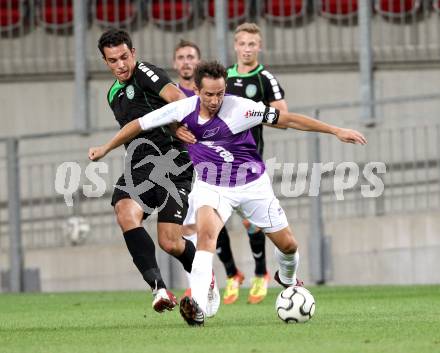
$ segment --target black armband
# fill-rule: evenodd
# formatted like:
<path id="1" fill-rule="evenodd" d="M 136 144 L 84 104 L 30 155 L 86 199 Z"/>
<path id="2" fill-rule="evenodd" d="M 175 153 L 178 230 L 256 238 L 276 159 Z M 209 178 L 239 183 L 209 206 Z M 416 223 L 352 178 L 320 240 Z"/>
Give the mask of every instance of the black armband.
<path id="1" fill-rule="evenodd" d="M 275 125 L 276 124 L 277 124 L 279 118 L 280 112 L 279 110 L 273 107 L 266 107 L 263 118 L 262 123 L 271 124 Z"/>

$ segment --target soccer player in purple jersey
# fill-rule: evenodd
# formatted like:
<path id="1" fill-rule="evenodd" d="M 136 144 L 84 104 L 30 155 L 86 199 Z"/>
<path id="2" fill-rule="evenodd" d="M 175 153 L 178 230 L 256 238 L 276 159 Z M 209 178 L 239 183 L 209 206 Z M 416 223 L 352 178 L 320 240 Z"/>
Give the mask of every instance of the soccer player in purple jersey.
<path id="1" fill-rule="evenodd" d="M 180 313 L 189 325 L 203 325 L 206 315 L 209 286 L 212 276 L 212 263 L 218 235 L 234 209 L 238 209 L 251 222 L 263 230 L 276 247 L 276 257 L 280 268 L 275 274 L 275 280 L 285 287 L 296 285 L 296 273 L 299 260 L 298 245 L 283 210 L 275 196 L 263 163 L 249 129 L 261 123 L 272 124 L 292 129 L 334 134 L 341 142 L 366 144 L 366 139 L 360 132 L 331 125 L 300 114 L 284 112 L 244 98 L 233 96 L 225 96 L 227 70 L 218 62 L 207 62 L 199 65 L 196 70 L 195 79 L 197 96 L 171 103 L 161 108 L 127 124 L 105 145 L 89 148 L 89 158 L 94 161 L 100 159 L 113 149 L 132 139 L 143 131 L 174 122 L 182 122 L 195 136 L 198 142 L 187 147 L 197 173 L 197 179 L 190 194 L 188 214 L 184 223 L 187 227 L 187 232 L 197 232 L 198 242 L 191 273 L 191 294 L 183 297 L 180 303 Z"/>

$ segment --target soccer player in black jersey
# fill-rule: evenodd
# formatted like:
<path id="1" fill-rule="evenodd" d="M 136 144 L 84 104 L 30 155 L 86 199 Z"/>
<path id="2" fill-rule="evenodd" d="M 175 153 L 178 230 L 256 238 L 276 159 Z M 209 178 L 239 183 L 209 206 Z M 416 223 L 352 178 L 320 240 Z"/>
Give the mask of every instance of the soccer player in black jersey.
<path id="1" fill-rule="evenodd" d="M 139 135 L 135 142 L 136 147 L 127 150 L 124 174 L 117 181 L 112 199 L 117 220 L 134 263 L 145 280 L 152 288 L 154 297 L 152 305 L 157 312 L 173 309 L 176 304 L 175 296 L 166 287 L 156 261 L 154 242 L 142 225 L 143 220 L 150 216 L 154 209 L 158 208 L 157 234 L 160 247 L 180 261 L 186 271 L 190 273 L 195 251 L 194 243 L 182 238 L 181 225 L 186 216 L 193 171 L 187 152 L 180 141 L 172 136 L 168 128 L 157 128 Z M 108 92 L 108 102 L 120 127 L 169 103 L 186 97 L 172 82 L 163 70 L 149 63 L 137 61 L 131 38 L 124 30 L 110 29 L 100 36 L 98 47 L 107 65 L 116 79 Z M 175 195 L 165 188 L 167 184 L 176 186 Z M 170 164 L 169 156 L 173 157 Z"/>

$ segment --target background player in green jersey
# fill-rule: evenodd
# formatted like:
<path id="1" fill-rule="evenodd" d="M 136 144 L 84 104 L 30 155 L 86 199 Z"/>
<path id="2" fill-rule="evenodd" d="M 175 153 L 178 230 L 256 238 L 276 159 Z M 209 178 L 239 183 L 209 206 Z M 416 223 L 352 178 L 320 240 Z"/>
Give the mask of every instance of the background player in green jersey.
<path id="1" fill-rule="evenodd" d="M 258 57 L 262 47 L 261 29 L 254 23 L 244 23 L 236 28 L 234 38 L 234 48 L 236 55 L 236 63 L 227 69 L 228 75 L 226 93 L 235 95 L 254 100 L 276 108 L 282 111 L 287 111 L 287 104 L 284 98 L 284 92 L 277 79 L 260 63 Z M 255 261 L 255 276 L 252 280 L 248 300 L 252 304 L 257 304 L 266 298 L 269 276 L 266 266 L 265 243 L 265 234 L 258 228 L 245 219 L 243 223 L 247 230 L 253 257 Z M 217 251 L 225 266 L 228 278 L 223 300 L 227 304 L 234 303 L 238 298 L 240 285 L 243 281 L 244 275 L 236 266 L 231 250 L 229 238 L 225 232 L 219 234 Z M 263 156 L 264 147 L 263 132 L 263 126 L 259 125 L 251 129 L 259 154 Z"/>

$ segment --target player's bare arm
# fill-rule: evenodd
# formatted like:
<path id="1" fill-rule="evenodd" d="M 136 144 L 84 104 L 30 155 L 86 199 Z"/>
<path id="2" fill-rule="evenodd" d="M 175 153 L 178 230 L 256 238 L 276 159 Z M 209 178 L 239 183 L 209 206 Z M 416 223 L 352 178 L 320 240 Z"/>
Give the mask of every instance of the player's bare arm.
<path id="1" fill-rule="evenodd" d="M 101 146 L 95 147 L 91 147 L 89 150 L 89 159 L 93 161 L 97 161 L 102 158 L 112 150 L 130 141 L 138 135 L 142 130 L 138 119 L 132 121 L 127 124 L 107 143 Z"/>
<path id="2" fill-rule="evenodd" d="M 291 128 L 304 131 L 313 131 L 317 132 L 333 134 L 340 140 L 343 142 L 350 143 L 365 145 L 367 142 L 366 138 L 359 132 L 355 130 L 342 128 L 332 125 L 323 122 L 301 114 L 281 112 L 278 120 L 277 125 L 284 127 Z"/>
<path id="3" fill-rule="evenodd" d="M 173 84 L 169 82 L 162 90 L 159 95 L 166 101 L 169 103 L 182 99 L 186 98 L 185 94 L 177 87 Z"/>

